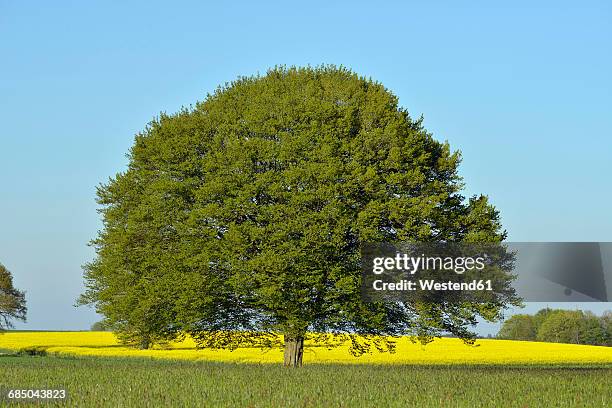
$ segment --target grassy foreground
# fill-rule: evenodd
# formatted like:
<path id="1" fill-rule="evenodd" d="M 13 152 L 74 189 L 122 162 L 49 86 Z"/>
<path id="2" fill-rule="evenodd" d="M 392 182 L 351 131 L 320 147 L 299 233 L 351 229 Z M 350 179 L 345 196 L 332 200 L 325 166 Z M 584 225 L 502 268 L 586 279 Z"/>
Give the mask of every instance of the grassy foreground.
<path id="1" fill-rule="evenodd" d="M 431 407 L 447 406 L 452 407 L 539 407 L 562 406 L 605 407 L 612 403 L 612 367 L 569 368 L 480 366 L 332 365 L 325 364 L 306 366 L 301 369 L 288 369 L 275 365 L 262 365 L 158 360 L 133 358 L 49 357 L 0 357 L 0 381 L 4 387 L 31 388 L 66 388 L 70 399 L 60 405 L 84 407 L 127 407 L 196 406 L 231 407 L 404 407 L 408 406 Z"/>
<path id="2" fill-rule="evenodd" d="M 349 354 L 346 346 L 330 349 L 315 346 L 307 341 L 304 356 L 305 364 L 325 363 L 364 364 L 466 365 L 506 365 L 510 364 L 523 365 L 612 364 L 612 348 L 593 346 L 497 340 L 478 340 L 475 346 L 466 346 L 461 340 L 445 338 L 436 340 L 424 347 L 410 342 L 408 338 L 400 338 L 397 344 L 397 352 L 393 354 L 375 352 L 356 358 Z M 188 339 L 183 342 L 174 344 L 168 349 L 138 350 L 119 345 L 114 335 L 108 332 L 7 332 L 0 335 L 0 349 L 15 351 L 31 348 L 35 348 L 50 354 L 65 356 L 134 357 L 146 357 L 177 360 L 208 361 L 239 363 L 268 363 L 279 364 L 283 361 L 281 349 L 265 350 L 254 348 L 241 348 L 232 352 L 223 350 L 196 350 L 193 341 Z"/>

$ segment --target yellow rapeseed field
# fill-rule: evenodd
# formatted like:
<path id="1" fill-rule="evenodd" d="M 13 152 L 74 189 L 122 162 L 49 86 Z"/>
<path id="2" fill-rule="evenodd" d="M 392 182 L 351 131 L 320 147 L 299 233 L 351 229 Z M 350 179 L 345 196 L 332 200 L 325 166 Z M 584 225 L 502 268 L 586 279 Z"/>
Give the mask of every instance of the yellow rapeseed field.
<path id="1" fill-rule="evenodd" d="M 612 363 L 612 348 L 595 346 L 483 339 L 478 341 L 474 346 L 465 345 L 461 340 L 448 338 L 438 339 L 425 346 L 414 344 L 407 338 L 400 338 L 397 344 L 397 350 L 394 354 L 374 352 L 357 358 L 349 355 L 347 346 L 330 349 L 315 346 L 307 343 L 304 354 L 304 363 L 346 363 L 357 364 L 364 363 L 387 364 L 563 364 Z M 169 359 L 259 363 L 282 363 L 282 349 L 265 350 L 254 348 L 240 348 L 234 351 L 204 349 L 196 350 L 194 340 L 188 339 L 182 342 L 173 344 L 167 349 L 157 348 L 149 350 L 138 350 L 120 345 L 114 335 L 109 332 L 6 332 L 0 335 L 0 349 L 18 351 L 25 348 L 36 347 L 44 349 L 50 354 L 125 357 L 145 357 Z"/>

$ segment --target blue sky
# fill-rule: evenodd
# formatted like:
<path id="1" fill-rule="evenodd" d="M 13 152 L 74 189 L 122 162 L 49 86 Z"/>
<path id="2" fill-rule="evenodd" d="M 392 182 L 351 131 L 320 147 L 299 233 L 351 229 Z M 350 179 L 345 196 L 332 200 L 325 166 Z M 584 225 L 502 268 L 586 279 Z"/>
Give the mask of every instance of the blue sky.
<path id="1" fill-rule="evenodd" d="M 95 201 L 95 186 L 126 167 L 126 154 L 136 132 L 161 111 L 172 112 L 203 98 L 219 84 L 259 72 L 277 64 L 298 65 L 328 63 L 340 64 L 380 81 L 392 90 L 415 118 L 423 114 L 426 128 L 464 153 L 461 171 L 467 185 L 467 194 L 484 192 L 500 210 L 511 241 L 612 241 L 611 199 L 612 149 L 612 7 L 606 2 L 514 2 L 502 7 L 485 2 L 459 6 L 454 2 L 306 2 L 300 7 L 284 2 L 230 2 L 222 6 L 195 2 L 21 2 L 0 0 L 0 261 L 12 271 L 17 286 L 28 291 L 29 321 L 16 327 L 27 329 L 86 329 L 98 318 L 91 310 L 71 306 L 82 290 L 81 265 L 92 258 L 93 252 L 86 245 L 100 227 Z M 609 303 L 590 306 L 597 311 L 612 307 Z M 482 333 L 493 331 L 493 326 L 485 326 Z"/>

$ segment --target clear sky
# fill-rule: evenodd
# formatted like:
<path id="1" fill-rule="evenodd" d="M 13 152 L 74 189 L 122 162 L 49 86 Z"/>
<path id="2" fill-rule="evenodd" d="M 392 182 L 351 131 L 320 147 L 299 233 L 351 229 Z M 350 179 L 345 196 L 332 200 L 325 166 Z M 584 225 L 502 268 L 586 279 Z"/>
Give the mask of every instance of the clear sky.
<path id="1" fill-rule="evenodd" d="M 300 8 L 287 2 L 216 2 L 224 6 L 193 2 L 27 2 L 0 0 L 0 261 L 13 272 L 16 286 L 26 290 L 29 309 L 28 323 L 16 326 L 25 329 L 86 329 L 99 318 L 90 309 L 72 307 L 82 288 L 81 265 L 94 256 L 87 244 L 101 226 L 95 203 L 95 186 L 125 168 L 133 136 L 161 111 L 171 112 L 202 99 L 218 85 L 242 75 L 264 73 L 271 65 L 341 64 L 387 85 L 415 118 L 423 114 L 427 130 L 463 153 L 462 171 L 469 194 L 484 192 L 500 210 L 511 241 L 612 241 L 612 159 L 612 9 L 609 2 L 507 2 L 507 7 L 491 6 L 491 1 L 460 6 L 455 2 L 302 2 Z M 611 303 L 592 306 L 594 310 L 612 309 Z M 483 334 L 494 329 L 483 326 Z"/>

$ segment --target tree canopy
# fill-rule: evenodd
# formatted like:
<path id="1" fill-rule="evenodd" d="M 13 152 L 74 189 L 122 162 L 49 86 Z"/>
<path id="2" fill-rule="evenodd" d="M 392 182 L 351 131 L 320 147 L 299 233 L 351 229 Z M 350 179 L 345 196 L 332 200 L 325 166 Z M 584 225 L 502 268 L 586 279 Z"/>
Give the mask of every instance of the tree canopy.
<path id="1" fill-rule="evenodd" d="M 508 320 L 507 319 L 504 323 L 498 334 L 498 337 L 503 339 L 524 340 L 535 340 L 537 329 L 532 316 L 524 314 L 512 315 Z"/>
<path id="2" fill-rule="evenodd" d="M 355 355 L 368 351 L 371 346 L 391 351 L 394 343 L 377 335 L 415 335 L 425 342 L 448 331 L 470 342 L 475 338 L 470 330 L 479 316 L 492 321 L 500 318 L 505 305 L 519 301 L 511 296 L 501 295 L 487 304 L 367 303 L 360 298 L 360 244 L 364 242 L 388 242 L 405 241 L 500 242 L 505 238 L 498 212 L 483 195 L 466 198 L 461 194 L 463 184 L 458 172 L 460 154 L 425 131 L 421 119 L 414 120 L 386 87 L 341 67 L 325 66 L 313 68 L 274 68 L 262 76 L 244 77 L 217 89 L 203 101 L 172 115 L 162 114 L 137 135 L 130 152 L 128 168 L 97 188 L 104 228 L 92 243 L 98 256 L 85 267 L 86 290 L 79 302 L 94 305 L 124 340 L 145 347 L 189 332 L 202 347 L 235 347 L 239 344 L 275 345 L 279 334 L 284 335 L 287 364 L 300 365 L 304 337 L 310 333 L 318 341 L 329 341 L 328 333 L 346 336 Z"/>
<path id="3" fill-rule="evenodd" d="M 13 284 L 12 276 L 9 270 L 0 263 L 0 330 L 2 330 L 13 327 L 12 320 L 18 320 L 25 321 L 27 309 L 25 298 L 25 293 L 15 288 Z"/>

